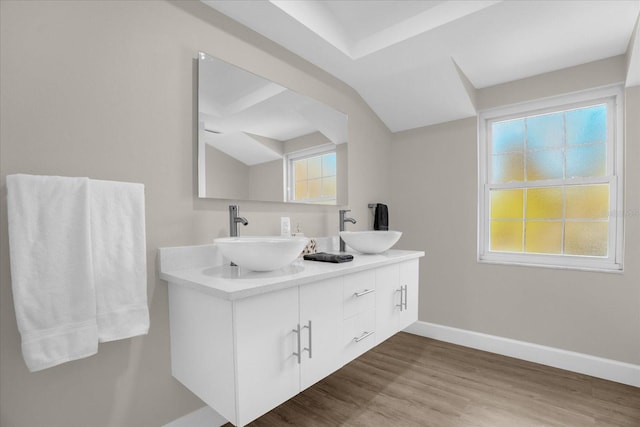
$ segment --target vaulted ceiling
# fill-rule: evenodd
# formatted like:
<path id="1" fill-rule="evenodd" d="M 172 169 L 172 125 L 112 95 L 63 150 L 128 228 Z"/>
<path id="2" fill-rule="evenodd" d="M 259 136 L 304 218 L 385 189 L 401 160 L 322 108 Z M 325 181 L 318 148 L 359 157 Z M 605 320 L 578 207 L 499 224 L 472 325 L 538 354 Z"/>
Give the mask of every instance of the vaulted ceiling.
<path id="1" fill-rule="evenodd" d="M 632 39 L 640 11 L 640 0 L 581 1 L 577 0 L 536 1 L 516 0 L 427 1 L 397 0 L 237 0 L 233 1 L 201 0 L 206 4 L 281 45 L 347 83 L 359 93 L 391 131 L 395 132 L 471 116 L 476 112 L 464 82 L 478 89 L 627 53 Z M 630 69 L 640 74 L 640 54 L 633 54 Z M 640 77 L 629 77 L 627 83 L 640 84 Z"/>

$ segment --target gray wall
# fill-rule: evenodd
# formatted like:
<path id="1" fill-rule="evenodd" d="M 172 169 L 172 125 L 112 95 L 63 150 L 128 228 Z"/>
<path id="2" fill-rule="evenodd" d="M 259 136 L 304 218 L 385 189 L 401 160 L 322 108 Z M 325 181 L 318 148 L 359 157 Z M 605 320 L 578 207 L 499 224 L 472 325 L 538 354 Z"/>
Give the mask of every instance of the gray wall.
<path id="1" fill-rule="evenodd" d="M 626 90 L 626 177 L 625 254 L 624 273 L 620 274 L 483 264 L 477 263 L 477 121 L 475 117 L 395 134 L 392 152 L 392 175 L 393 189 L 392 202 L 396 209 L 393 222 L 401 230 L 412 230 L 401 238 L 400 247 L 426 250 L 427 255 L 421 262 L 419 320 L 559 348 L 640 365 L 640 217 L 640 170 L 637 166 L 640 156 L 640 86 Z M 476 97 L 482 109 L 623 81 L 625 70 L 623 56 L 480 90 Z"/>
<path id="2" fill-rule="evenodd" d="M 387 200 L 390 194 L 388 167 L 391 135 L 352 89 L 276 45 L 241 27 L 199 2 L 131 1 L 0 1 L 0 6 L 0 190 L 0 270 L 0 424 L 4 427 L 159 426 L 201 407 L 203 403 L 171 377 L 170 366 L 167 285 L 157 278 L 156 257 L 157 247 L 210 243 L 215 237 L 228 235 L 227 206 L 234 201 L 198 200 L 197 195 L 195 59 L 200 49 L 319 100 L 349 115 L 349 206 L 359 223 L 349 229 L 365 229 L 369 202 Z M 22 361 L 11 291 L 7 234 L 5 176 L 14 173 L 74 176 L 145 183 L 149 290 L 151 328 L 148 336 L 102 344 L 97 355 L 30 374 Z M 241 233 L 256 235 L 279 233 L 280 216 L 290 216 L 293 224 L 302 223 L 307 236 L 323 236 L 337 233 L 338 207 L 303 206 L 240 201 L 241 213 L 251 222 Z"/>

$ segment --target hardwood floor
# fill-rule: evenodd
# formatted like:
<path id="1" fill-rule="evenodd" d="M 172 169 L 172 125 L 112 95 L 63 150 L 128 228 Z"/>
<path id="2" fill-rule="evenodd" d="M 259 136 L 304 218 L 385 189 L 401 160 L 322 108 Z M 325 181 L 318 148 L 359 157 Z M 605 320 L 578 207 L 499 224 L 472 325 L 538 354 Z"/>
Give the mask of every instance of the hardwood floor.
<path id="1" fill-rule="evenodd" d="M 579 374 L 404 333 L 399 333 L 343 368 L 253 422 L 251 426 L 353 426 L 370 427 L 381 426 L 492 427 L 565 426 L 613 426 L 640 427 L 640 389 Z"/>

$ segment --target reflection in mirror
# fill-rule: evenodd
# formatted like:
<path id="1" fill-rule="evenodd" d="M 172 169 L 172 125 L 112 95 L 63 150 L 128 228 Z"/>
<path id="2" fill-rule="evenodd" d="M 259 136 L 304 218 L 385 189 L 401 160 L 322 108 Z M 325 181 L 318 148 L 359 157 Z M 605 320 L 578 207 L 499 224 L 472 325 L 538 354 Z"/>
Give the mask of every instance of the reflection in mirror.
<path id="1" fill-rule="evenodd" d="M 315 100 L 297 93 L 204 53 L 199 53 L 198 65 L 198 193 L 200 198 L 208 198 L 343 205 L 347 203 L 347 116 Z"/>

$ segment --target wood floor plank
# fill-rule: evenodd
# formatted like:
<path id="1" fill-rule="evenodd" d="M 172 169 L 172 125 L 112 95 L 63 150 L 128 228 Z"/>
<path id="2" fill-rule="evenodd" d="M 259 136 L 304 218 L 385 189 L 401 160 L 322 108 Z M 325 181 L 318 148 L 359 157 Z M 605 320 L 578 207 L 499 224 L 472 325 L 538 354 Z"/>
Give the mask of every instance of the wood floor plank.
<path id="1" fill-rule="evenodd" d="M 524 427 L 535 426 L 580 427 L 603 426 L 610 427 L 640 427 L 640 389 L 563 370 L 404 333 L 399 333 L 367 353 L 250 424 L 254 427 L 294 426 L 303 427 L 343 426 L 350 427 L 402 426 L 411 427 Z"/>

